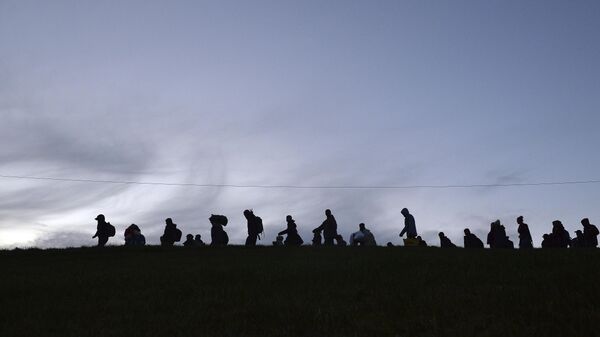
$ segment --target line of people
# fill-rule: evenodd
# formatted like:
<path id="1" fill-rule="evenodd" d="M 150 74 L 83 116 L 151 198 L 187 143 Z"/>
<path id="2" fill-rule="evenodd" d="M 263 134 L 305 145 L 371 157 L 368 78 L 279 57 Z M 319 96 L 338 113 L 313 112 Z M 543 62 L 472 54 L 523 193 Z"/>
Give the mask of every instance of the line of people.
<path id="1" fill-rule="evenodd" d="M 581 219 L 583 230 L 575 230 L 576 238 L 571 238 L 569 233 L 564 227 L 561 221 L 557 220 L 553 221 L 551 233 L 545 234 L 544 233 L 541 248 L 596 248 L 598 245 L 598 238 L 599 233 L 598 229 L 595 225 L 591 224 L 588 218 Z M 501 224 L 498 219 L 490 224 L 490 230 L 487 236 L 487 243 L 490 248 L 506 248 L 510 249 L 515 248 L 514 244 L 506 233 L 505 226 Z M 529 249 L 533 248 L 532 237 L 530 233 L 529 227 L 524 221 L 523 215 L 517 218 L 519 238 L 519 249 Z M 484 248 L 484 243 L 475 234 L 471 233 L 470 228 L 464 229 L 464 248 Z M 440 247 L 445 248 L 453 248 L 458 247 L 442 232 L 439 233 L 440 243 Z"/>
<path id="2" fill-rule="evenodd" d="M 582 229 L 575 231 L 576 237 L 572 239 L 560 221 L 556 220 L 552 222 L 552 232 L 543 235 L 542 248 L 567 247 L 580 248 L 584 247 L 593 248 L 598 246 L 597 236 L 599 232 L 596 226 L 590 223 L 589 218 L 581 219 Z M 325 212 L 325 220 L 313 230 L 312 246 L 347 246 L 348 244 L 338 232 L 337 220 L 328 208 Z M 276 239 L 272 244 L 276 246 L 302 246 L 304 242 L 300 235 L 295 221 L 291 215 L 286 215 L 286 228 L 278 233 Z M 400 213 L 404 216 L 404 226 L 399 235 L 404 238 L 404 246 L 427 246 L 426 242 L 418 235 L 414 216 L 407 209 L 403 208 Z M 242 211 L 247 223 L 247 238 L 245 242 L 245 246 L 255 246 L 264 234 L 264 227 L 262 218 L 254 214 L 252 209 Z M 498 220 L 491 223 L 486 243 L 491 248 L 515 248 L 514 244 L 506 233 L 506 227 Z M 229 224 L 226 216 L 213 214 L 208 219 L 211 225 L 211 246 L 226 246 L 229 242 L 228 233 L 223 229 Z M 350 235 L 348 243 L 352 246 L 377 246 L 375 237 L 364 223 L 359 223 L 358 230 Z M 103 214 L 99 214 L 96 218 L 97 222 L 97 231 L 92 238 L 98 238 L 98 246 L 104 246 L 110 237 L 115 236 L 115 227 L 108 222 Z M 162 246 L 171 246 L 182 240 L 182 233 L 171 218 L 166 218 L 163 235 L 159 238 Z M 523 215 L 517 218 L 519 241 L 519 248 L 524 249 L 533 248 L 533 242 L 529 227 L 524 221 Z M 141 230 L 136 224 L 132 224 L 126 229 L 124 234 L 126 246 L 142 246 L 146 244 L 145 237 L 141 234 Z M 464 248 L 485 248 L 484 243 L 467 227 L 464 231 Z M 187 247 L 202 246 L 206 245 L 202 240 L 201 235 L 187 234 L 183 245 Z M 438 235 L 440 240 L 440 248 L 451 248 L 458 247 L 441 231 Z M 393 246 L 392 242 L 388 242 L 387 246 Z"/>

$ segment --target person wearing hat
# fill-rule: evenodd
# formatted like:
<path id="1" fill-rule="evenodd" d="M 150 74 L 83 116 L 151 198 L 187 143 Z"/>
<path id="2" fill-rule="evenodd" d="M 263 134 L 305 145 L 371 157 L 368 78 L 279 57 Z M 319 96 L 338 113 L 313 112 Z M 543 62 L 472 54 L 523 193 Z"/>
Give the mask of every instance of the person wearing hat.
<path id="1" fill-rule="evenodd" d="M 97 230 L 93 237 L 91 238 L 98 238 L 98 246 L 101 247 L 105 246 L 108 240 L 109 236 L 109 234 L 107 230 L 108 225 L 105 220 L 105 216 L 102 214 L 100 214 L 94 219 L 97 220 Z"/>

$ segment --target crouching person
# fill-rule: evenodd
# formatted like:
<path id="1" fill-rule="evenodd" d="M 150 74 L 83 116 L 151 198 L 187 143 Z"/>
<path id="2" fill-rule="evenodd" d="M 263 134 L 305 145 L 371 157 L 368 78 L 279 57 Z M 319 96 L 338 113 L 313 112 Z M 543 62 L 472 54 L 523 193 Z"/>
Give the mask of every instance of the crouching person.
<path id="1" fill-rule="evenodd" d="M 140 229 L 136 224 L 132 224 L 126 229 L 124 234 L 125 240 L 125 245 L 128 246 L 143 246 L 147 243 L 146 242 L 144 235 L 141 234 L 141 230 Z"/>
<path id="2" fill-rule="evenodd" d="M 366 228 L 364 223 L 359 223 L 359 231 L 356 232 L 350 235 L 350 246 L 376 246 L 376 242 L 374 236 L 371 231 Z"/>
<path id="3" fill-rule="evenodd" d="M 441 232 L 439 233 L 440 243 L 440 247 L 443 248 L 456 248 L 456 245 L 453 243 L 451 241 L 448 237 L 447 238 L 443 232 Z"/>

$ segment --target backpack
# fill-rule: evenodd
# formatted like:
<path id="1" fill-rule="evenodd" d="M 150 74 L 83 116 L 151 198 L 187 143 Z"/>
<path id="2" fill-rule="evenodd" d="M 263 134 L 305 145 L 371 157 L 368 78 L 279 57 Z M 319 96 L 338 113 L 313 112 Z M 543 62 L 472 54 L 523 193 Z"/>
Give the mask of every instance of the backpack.
<path id="1" fill-rule="evenodd" d="M 264 232 L 264 230 L 262 218 L 261 218 L 257 216 L 255 218 L 256 233 L 258 234 L 259 241 L 260 239 L 260 234 Z"/>
<path id="2" fill-rule="evenodd" d="M 115 236 L 116 232 L 116 231 L 115 227 L 111 224 L 110 223 L 106 223 L 106 227 L 105 230 L 106 234 L 108 237 L 112 237 Z"/>
<path id="3" fill-rule="evenodd" d="M 173 232 L 173 239 L 175 242 L 179 242 L 180 241 L 182 237 L 182 231 L 176 228 Z"/>

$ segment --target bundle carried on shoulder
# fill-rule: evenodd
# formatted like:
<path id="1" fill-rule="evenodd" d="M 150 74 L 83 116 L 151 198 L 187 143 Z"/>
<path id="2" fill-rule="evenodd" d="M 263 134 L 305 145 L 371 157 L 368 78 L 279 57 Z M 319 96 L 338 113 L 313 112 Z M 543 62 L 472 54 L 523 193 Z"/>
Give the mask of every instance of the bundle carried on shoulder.
<path id="1" fill-rule="evenodd" d="M 223 226 L 226 226 L 228 222 L 228 218 L 226 216 L 222 215 L 218 215 L 212 214 L 210 218 L 209 219 L 210 222 L 216 224 Z"/>

